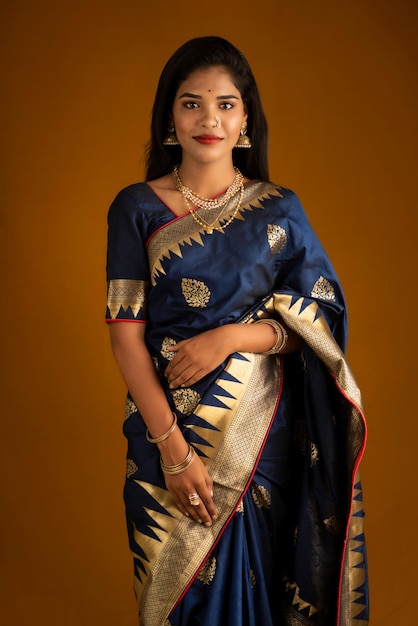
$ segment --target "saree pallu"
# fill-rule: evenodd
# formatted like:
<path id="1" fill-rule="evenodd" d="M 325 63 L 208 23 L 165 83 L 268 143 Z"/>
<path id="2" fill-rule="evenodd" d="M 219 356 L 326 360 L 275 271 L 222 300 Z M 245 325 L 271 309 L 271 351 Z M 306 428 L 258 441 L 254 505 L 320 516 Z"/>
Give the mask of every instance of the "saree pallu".
<path id="1" fill-rule="evenodd" d="M 162 385 L 184 435 L 207 466 L 214 483 L 214 500 L 220 515 L 209 529 L 180 514 L 165 486 L 157 448 L 145 439 L 145 424 L 128 392 L 124 432 L 128 440 L 127 477 L 124 492 L 129 539 L 134 561 L 134 589 L 138 600 L 141 626 L 365 626 L 368 622 L 368 591 L 361 488 L 357 473 L 366 438 L 360 393 L 345 358 L 346 320 L 344 300 L 338 279 L 295 194 L 265 181 L 246 184 L 242 205 L 234 220 L 223 228 L 237 208 L 232 200 L 210 235 L 196 223 L 189 213 L 177 218 L 146 183 L 134 184 L 118 194 L 109 211 L 107 320 L 146 323 L 146 342 Z M 283 321 L 305 340 L 301 352 L 284 356 L 236 353 L 193 387 L 169 390 L 163 371 L 174 354 L 167 349 L 180 340 L 224 324 L 254 322 L 265 316 Z M 203 218 L 210 223 L 216 218 L 206 211 Z"/>

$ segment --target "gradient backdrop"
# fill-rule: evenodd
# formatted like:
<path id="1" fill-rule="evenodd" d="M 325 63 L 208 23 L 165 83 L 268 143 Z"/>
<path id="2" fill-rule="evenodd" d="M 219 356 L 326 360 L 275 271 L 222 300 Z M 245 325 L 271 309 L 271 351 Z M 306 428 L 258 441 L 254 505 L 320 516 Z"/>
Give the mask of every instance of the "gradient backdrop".
<path id="1" fill-rule="evenodd" d="M 259 0 L 252 5 L 239 1 L 141 0 L 16 0 L 1 7 L 1 242 L 1 405 L 0 622 L 6 626 L 136 626 L 136 609 L 131 588 L 131 558 L 126 543 L 121 493 L 124 476 L 124 442 L 121 433 L 125 389 L 112 358 L 104 322 L 106 211 L 118 189 L 143 177 L 142 151 L 148 135 L 149 115 L 159 73 L 171 52 L 187 39 L 209 33 L 227 37 L 245 52 L 257 77 L 271 128 L 271 179 L 297 191 L 344 284 L 350 315 L 349 358 L 361 386 L 369 425 L 369 442 L 363 465 L 372 598 L 372 626 L 395 626 L 415 623 L 417 572 L 416 522 L 417 390 L 416 374 L 417 108 L 417 0 Z"/>

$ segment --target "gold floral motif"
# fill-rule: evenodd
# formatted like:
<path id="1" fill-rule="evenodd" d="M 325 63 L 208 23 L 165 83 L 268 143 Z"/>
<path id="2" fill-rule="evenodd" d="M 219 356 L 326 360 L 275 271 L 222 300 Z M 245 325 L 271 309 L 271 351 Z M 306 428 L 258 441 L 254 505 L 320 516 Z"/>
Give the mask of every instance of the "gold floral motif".
<path id="1" fill-rule="evenodd" d="M 134 402 L 129 398 L 126 399 L 125 410 L 125 419 L 128 419 L 133 413 L 137 412 L 137 408 Z"/>
<path id="2" fill-rule="evenodd" d="M 318 462 L 319 456 L 319 452 L 318 448 L 316 444 L 308 440 L 308 435 L 306 429 L 306 423 L 302 420 L 295 420 L 293 431 L 293 437 L 297 447 L 301 454 L 305 455 L 309 455 L 310 463 L 311 468 Z"/>
<path id="3" fill-rule="evenodd" d="M 270 223 L 267 227 L 267 237 L 270 248 L 272 253 L 276 254 L 280 253 L 285 246 L 287 242 L 287 235 L 285 230 L 281 227 Z"/>
<path id="4" fill-rule="evenodd" d="M 254 589 L 256 585 L 256 578 L 253 570 L 251 568 L 249 573 L 250 575 L 250 583 L 252 588 Z"/>
<path id="5" fill-rule="evenodd" d="M 203 567 L 198 574 L 197 579 L 204 583 L 205 585 L 209 585 L 213 581 L 216 571 L 216 566 L 217 564 L 215 556 L 211 556 L 205 563 Z"/>
<path id="6" fill-rule="evenodd" d="M 190 415 L 194 410 L 200 401 L 201 397 L 199 393 L 193 389 L 187 388 L 180 388 L 173 391 L 172 394 L 173 400 L 176 407 L 179 412 L 185 415 Z"/>
<path id="7" fill-rule="evenodd" d="M 324 300 L 332 301 L 336 301 L 335 291 L 330 282 L 322 276 L 320 276 L 314 285 L 311 294 L 312 297 Z"/>
<path id="8" fill-rule="evenodd" d="M 138 471 L 138 467 L 135 462 L 131 459 L 127 459 L 126 464 L 126 475 L 128 478 L 130 477 Z"/>
<path id="9" fill-rule="evenodd" d="M 237 513 L 244 514 L 244 504 L 242 499 L 238 506 L 236 510 Z"/>
<path id="10" fill-rule="evenodd" d="M 271 504 L 271 495 L 265 487 L 257 484 L 253 484 L 251 490 L 251 494 L 255 503 L 257 507 L 262 508 L 266 508 L 266 509 L 270 508 Z"/>
<path id="11" fill-rule="evenodd" d="M 312 442 L 311 441 L 309 445 L 310 459 L 310 464 L 312 468 L 318 461 L 319 455 L 319 454 L 317 446 Z"/>
<path id="12" fill-rule="evenodd" d="M 334 536 L 338 536 L 341 533 L 342 529 L 342 525 L 340 516 L 336 515 L 325 519 L 323 521 L 324 524 L 329 533 Z"/>
<path id="13" fill-rule="evenodd" d="M 192 307 L 201 308 L 205 308 L 210 300 L 211 293 L 207 286 L 201 281 L 194 279 L 187 278 L 183 278 L 181 283 L 182 293 L 188 305 Z"/>
<path id="14" fill-rule="evenodd" d="M 173 359 L 175 355 L 175 353 L 168 350 L 168 349 L 176 344 L 176 342 L 173 338 L 169 337 L 165 337 L 163 340 L 160 352 L 164 359 L 169 360 L 169 361 Z"/>
<path id="15" fill-rule="evenodd" d="M 141 309 L 145 309 L 145 304 L 146 296 L 149 286 L 148 281 L 138 280 L 117 279 L 115 280 L 110 280 L 108 284 L 107 304 L 111 315 L 111 319 L 116 319 L 121 308 L 126 312 L 130 307 L 135 318 Z"/>

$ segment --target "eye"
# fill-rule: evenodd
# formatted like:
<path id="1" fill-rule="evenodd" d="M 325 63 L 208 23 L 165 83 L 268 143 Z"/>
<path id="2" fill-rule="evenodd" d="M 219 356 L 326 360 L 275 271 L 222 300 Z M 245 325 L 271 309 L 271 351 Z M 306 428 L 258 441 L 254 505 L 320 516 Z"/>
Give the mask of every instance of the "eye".
<path id="1" fill-rule="evenodd" d="M 183 106 L 188 109 L 193 109 L 198 107 L 198 104 L 195 102 L 193 101 L 183 102 Z"/>
<path id="2" fill-rule="evenodd" d="M 228 102 L 223 102 L 220 106 L 220 108 L 224 110 L 228 110 L 232 108 L 233 108 L 234 105 L 232 103 Z"/>

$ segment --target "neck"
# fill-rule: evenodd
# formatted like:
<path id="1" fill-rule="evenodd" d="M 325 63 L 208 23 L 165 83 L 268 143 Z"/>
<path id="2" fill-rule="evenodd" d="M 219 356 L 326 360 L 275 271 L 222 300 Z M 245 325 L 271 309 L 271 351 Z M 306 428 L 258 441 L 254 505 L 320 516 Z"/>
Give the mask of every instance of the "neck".
<path id="1" fill-rule="evenodd" d="M 198 163 L 194 162 L 190 163 L 187 159 L 182 161 L 178 169 L 180 178 L 184 184 L 202 197 L 210 198 L 215 196 L 224 192 L 227 187 L 230 186 L 234 179 L 236 174 L 231 160 L 228 164 L 210 163 Z"/>

